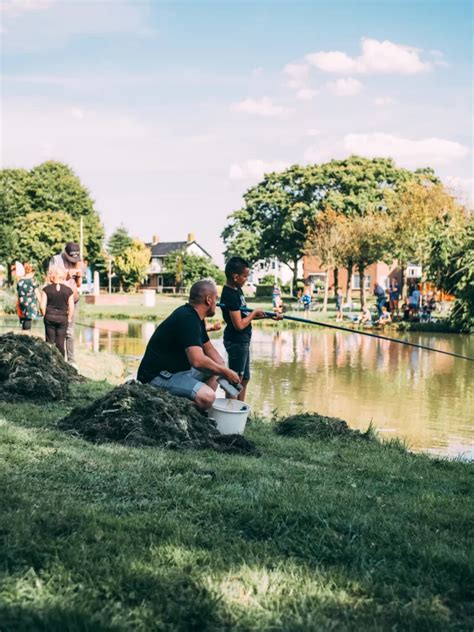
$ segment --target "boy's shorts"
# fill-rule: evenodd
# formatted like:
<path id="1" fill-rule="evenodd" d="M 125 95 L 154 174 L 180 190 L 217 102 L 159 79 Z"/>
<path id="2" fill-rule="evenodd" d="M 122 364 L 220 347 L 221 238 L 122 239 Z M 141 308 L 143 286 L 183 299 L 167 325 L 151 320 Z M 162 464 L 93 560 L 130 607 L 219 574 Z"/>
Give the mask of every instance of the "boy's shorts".
<path id="1" fill-rule="evenodd" d="M 228 355 L 228 362 L 229 368 L 233 370 L 246 380 L 250 380 L 250 343 L 238 343 L 226 341 L 224 339 L 224 345 Z"/>
<path id="2" fill-rule="evenodd" d="M 179 397 L 185 397 L 194 401 L 198 392 L 205 382 L 213 374 L 200 371 L 192 367 L 190 370 L 171 374 L 170 377 L 164 377 L 160 374 L 150 381 L 150 385 L 157 387 L 162 388 Z"/>

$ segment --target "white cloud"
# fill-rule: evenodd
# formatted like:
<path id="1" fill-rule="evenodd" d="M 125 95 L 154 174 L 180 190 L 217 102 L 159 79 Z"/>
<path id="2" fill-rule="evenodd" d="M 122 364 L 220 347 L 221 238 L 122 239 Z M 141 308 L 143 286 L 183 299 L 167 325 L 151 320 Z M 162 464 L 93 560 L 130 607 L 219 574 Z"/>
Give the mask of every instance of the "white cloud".
<path id="1" fill-rule="evenodd" d="M 414 140 L 380 132 L 366 134 L 349 134 L 344 137 L 344 146 L 348 153 L 361 154 L 368 157 L 379 157 L 384 156 L 391 157 L 404 166 L 413 167 L 427 165 L 443 165 L 457 159 L 463 158 L 469 154 L 469 149 L 457 142 L 435 137 Z"/>
<path id="2" fill-rule="evenodd" d="M 304 160 L 311 163 L 318 163 L 333 159 L 343 159 L 352 154 L 361 155 L 369 158 L 382 157 L 392 157 L 398 165 L 411 169 L 428 166 L 438 167 L 466 157 L 470 152 L 468 148 L 456 142 L 436 137 L 419 139 L 412 139 L 381 132 L 375 133 L 362 134 L 352 133 L 338 138 L 324 139 L 320 142 L 307 148 L 304 154 Z"/>
<path id="3" fill-rule="evenodd" d="M 363 85 L 361 82 L 353 78 L 343 78 L 327 83 L 330 91 L 339 96 L 352 96 L 356 95 L 362 91 Z"/>
<path id="4" fill-rule="evenodd" d="M 248 98 L 234 104 L 230 107 L 233 111 L 265 117 L 279 117 L 287 114 L 291 111 L 286 107 L 274 104 L 272 100 L 268 97 L 263 97 L 259 99 Z"/>
<path id="5" fill-rule="evenodd" d="M 309 76 L 309 72 L 310 68 L 307 64 L 289 63 L 284 66 L 283 70 L 284 74 L 288 77 L 288 85 L 293 88 L 303 88 Z"/>
<path id="6" fill-rule="evenodd" d="M 390 97 L 386 96 L 384 97 L 376 97 L 374 100 L 374 104 L 379 107 L 384 107 L 390 105 L 394 103 L 394 99 Z"/>
<path id="7" fill-rule="evenodd" d="M 311 128 L 307 130 L 307 134 L 312 137 L 315 137 L 320 135 L 322 131 L 316 128 Z"/>
<path id="8" fill-rule="evenodd" d="M 264 71 L 264 68 L 262 67 L 257 67 L 253 69 L 251 74 L 253 78 L 259 78 L 263 75 Z"/>
<path id="9" fill-rule="evenodd" d="M 322 51 L 305 55 L 308 63 L 322 72 L 333 73 L 386 74 L 397 74 L 408 75 L 415 74 L 429 70 L 433 66 L 428 62 L 424 62 L 420 57 L 421 49 L 409 46 L 397 44 L 387 40 L 381 41 L 364 37 L 361 41 L 362 54 L 357 57 L 352 57 L 341 51 Z"/>
<path id="10" fill-rule="evenodd" d="M 249 180 L 256 181 L 261 180 L 266 173 L 282 171 L 288 167 L 289 163 L 282 161 L 266 161 L 256 160 L 248 160 L 240 164 L 232 163 L 229 169 L 229 178 L 232 180 Z"/>
<path id="11" fill-rule="evenodd" d="M 296 93 L 296 97 L 298 100 L 307 101 L 311 100 L 320 92 L 318 91 L 313 89 L 307 88 L 302 88 Z"/>

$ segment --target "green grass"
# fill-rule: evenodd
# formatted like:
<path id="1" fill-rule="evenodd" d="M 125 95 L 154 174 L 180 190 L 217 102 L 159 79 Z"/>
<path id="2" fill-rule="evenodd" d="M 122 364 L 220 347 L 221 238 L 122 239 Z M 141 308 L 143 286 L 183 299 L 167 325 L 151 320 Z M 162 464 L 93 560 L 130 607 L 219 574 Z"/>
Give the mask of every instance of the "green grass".
<path id="1" fill-rule="evenodd" d="M 361 442 L 343 438 L 319 440 L 277 436 L 273 424 L 253 419 L 247 434 L 262 450 L 262 458 L 227 456 L 207 451 L 182 453 L 89 444 L 56 431 L 56 421 L 74 404 L 83 403 L 111 388 L 104 382 L 79 385 L 74 402 L 43 406 L 0 404 L 0 628 L 2 632 L 19 631 L 240 630 L 298 631 L 355 630 L 470 630 L 474 624 L 470 593 L 473 585 L 470 529 L 472 514 L 473 466 L 409 453 L 398 443 Z"/>

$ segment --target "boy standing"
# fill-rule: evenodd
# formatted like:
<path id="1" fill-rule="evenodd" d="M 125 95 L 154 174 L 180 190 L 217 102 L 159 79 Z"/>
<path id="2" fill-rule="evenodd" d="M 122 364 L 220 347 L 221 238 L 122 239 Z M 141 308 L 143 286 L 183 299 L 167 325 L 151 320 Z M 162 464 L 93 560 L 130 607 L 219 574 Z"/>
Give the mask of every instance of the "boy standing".
<path id="1" fill-rule="evenodd" d="M 224 345 L 228 354 L 228 362 L 229 368 L 236 372 L 240 377 L 243 388 L 238 397 L 240 401 L 245 401 L 246 387 L 250 378 L 250 344 L 252 332 L 252 327 L 251 323 L 253 319 L 266 317 L 262 310 L 255 310 L 245 316 L 240 309 L 247 306 L 242 289 L 248 278 L 250 271 L 250 264 L 241 257 L 231 257 L 225 267 L 226 283 L 222 290 L 221 299 L 223 317 L 226 323 L 226 327 L 224 331 Z"/>

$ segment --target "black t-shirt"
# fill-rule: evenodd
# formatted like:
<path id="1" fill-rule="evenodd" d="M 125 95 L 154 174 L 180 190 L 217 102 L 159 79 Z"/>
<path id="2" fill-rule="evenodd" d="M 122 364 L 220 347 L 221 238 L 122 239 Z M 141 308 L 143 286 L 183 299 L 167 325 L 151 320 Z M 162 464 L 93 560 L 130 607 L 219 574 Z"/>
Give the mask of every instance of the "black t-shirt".
<path id="1" fill-rule="evenodd" d="M 46 294 L 47 299 L 45 319 L 53 323 L 67 323 L 68 317 L 68 301 L 73 292 L 70 287 L 63 284 L 51 284 L 44 287 L 42 291 Z"/>
<path id="2" fill-rule="evenodd" d="M 206 330 L 205 323 L 191 305 L 187 304 L 178 308 L 159 325 L 149 341 L 143 358 L 140 364 L 137 377 L 140 382 L 147 383 L 157 376 L 163 370 L 173 373 L 189 370 L 191 368 L 185 351 L 189 346 L 203 346 L 209 339 Z"/>
<path id="3" fill-rule="evenodd" d="M 246 306 L 245 298 L 241 288 L 234 289 L 225 285 L 223 288 L 220 301 L 225 306 L 222 310 L 223 317 L 227 325 L 224 331 L 224 340 L 230 342 L 237 342 L 246 343 L 250 341 L 252 333 L 252 325 L 250 324 L 244 329 L 240 331 L 236 330 L 233 326 L 229 312 L 240 311 L 241 308 Z"/>

